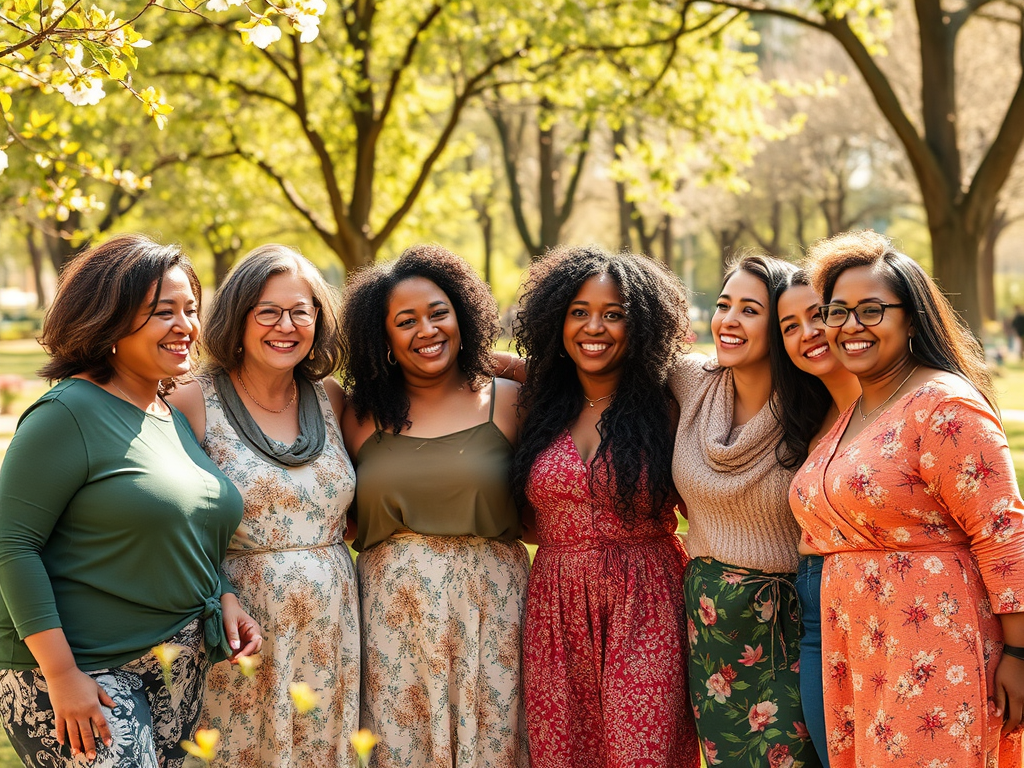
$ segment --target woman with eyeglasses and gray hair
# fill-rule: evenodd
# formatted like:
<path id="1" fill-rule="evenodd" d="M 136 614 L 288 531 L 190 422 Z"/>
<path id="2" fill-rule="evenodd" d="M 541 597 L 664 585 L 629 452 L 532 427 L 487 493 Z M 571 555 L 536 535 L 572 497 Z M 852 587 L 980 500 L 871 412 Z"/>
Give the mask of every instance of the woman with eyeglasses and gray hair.
<path id="1" fill-rule="evenodd" d="M 313 264 L 285 245 L 266 245 L 252 251 L 234 268 L 213 298 L 201 343 L 202 361 L 197 383 L 180 387 L 172 400 L 187 416 L 204 450 L 241 491 L 245 504 L 244 517 L 229 546 L 224 573 L 264 630 L 263 662 L 250 680 L 226 665 L 216 665 L 210 675 L 204 710 L 204 724 L 222 731 L 219 762 L 237 766 L 317 765 L 348 766 L 354 761 L 347 737 L 358 728 L 360 654 L 357 594 L 353 564 L 344 540 L 348 508 L 354 496 L 355 475 L 338 427 L 345 400 L 340 385 L 330 376 L 340 362 L 336 294 Z M 302 716 L 295 711 L 289 692 L 290 683 L 307 683 L 320 698 L 319 708 Z"/>
<path id="2" fill-rule="evenodd" d="M 1024 676 L 1024 508 L 981 347 L 922 268 L 879 233 L 861 232 L 843 234 L 817 244 L 809 251 L 809 265 L 831 349 L 846 368 L 857 376 L 862 392 L 815 447 L 794 479 L 789 500 L 809 546 L 825 555 L 821 584 L 823 677 L 828 750 L 832 768 L 882 764 L 893 766 L 1019 766 Z"/>

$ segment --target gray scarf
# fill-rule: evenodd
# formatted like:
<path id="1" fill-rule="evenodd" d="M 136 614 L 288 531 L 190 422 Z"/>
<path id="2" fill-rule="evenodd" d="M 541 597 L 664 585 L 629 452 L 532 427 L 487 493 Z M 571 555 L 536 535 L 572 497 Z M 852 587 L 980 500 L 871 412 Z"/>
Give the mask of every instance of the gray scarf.
<path id="1" fill-rule="evenodd" d="M 285 447 L 267 437 L 253 419 L 234 388 L 228 374 L 222 371 L 213 377 L 214 385 L 226 418 L 241 440 L 253 451 L 271 463 L 285 468 L 300 466 L 313 461 L 322 453 L 326 438 L 326 432 L 324 416 L 319 406 L 317 395 L 312 383 L 302 376 L 297 376 L 299 420 L 299 435 L 293 444 Z"/>

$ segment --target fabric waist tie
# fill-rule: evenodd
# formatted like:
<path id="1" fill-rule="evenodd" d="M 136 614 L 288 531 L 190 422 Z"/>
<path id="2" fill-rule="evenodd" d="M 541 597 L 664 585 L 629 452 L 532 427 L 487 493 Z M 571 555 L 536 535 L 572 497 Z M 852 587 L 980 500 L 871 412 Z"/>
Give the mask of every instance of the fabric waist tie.
<path id="1" fill-rule="evenodd" d="M 260 548 L 250 548 L 234 550 L 228 550 L 225 557 L 226 562 L 245 556 L 267 554 L 271 554 L 279 552 L 286 552 L 305 551 L 322 549 L 332 547 L 338 547 L 345 546 L 345 542 L 328 542 L 319 544 L 288 547 Z"/>
<path id="2" fill-rule="evenodd" d="M 207 654 L 212 664 L 230 657 L 233 652 L 229 645 L 225 631 L 220 596 L 206 598 L 202 616 L 204 631 L 204 637 Z"/>

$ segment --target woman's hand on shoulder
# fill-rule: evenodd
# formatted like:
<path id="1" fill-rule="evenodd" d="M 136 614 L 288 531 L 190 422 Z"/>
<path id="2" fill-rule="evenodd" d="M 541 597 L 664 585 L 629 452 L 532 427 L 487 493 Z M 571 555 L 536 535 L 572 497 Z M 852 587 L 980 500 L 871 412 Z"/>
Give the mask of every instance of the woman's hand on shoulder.
<path id="1" fill-rule="evenodd" d="M 198 382 L 193 379 L 179 384 L 166 396 L 166 400 L 183 414 L 189 423 L 197 439 L 201 444 L 204 439 L 206 423 L 205 401 L 202 390 Z"/>
<path id="2" fill-rule="evenodd" d="M 496 378 L 494 396 L 496 400 L 494 410 L 494 422 L 514 447 L 517 443 L 519 429 L 525 409 L 518 407 L 520 385 L 518 382 L 506 379 Z"/>

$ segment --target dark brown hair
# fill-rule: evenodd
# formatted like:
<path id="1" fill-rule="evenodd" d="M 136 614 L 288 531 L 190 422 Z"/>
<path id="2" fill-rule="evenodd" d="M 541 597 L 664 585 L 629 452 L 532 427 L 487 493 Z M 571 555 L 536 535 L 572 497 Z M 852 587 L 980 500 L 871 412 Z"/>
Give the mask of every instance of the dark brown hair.
<path id="1" fill-rule="evenodd" d="M 814 287 L 825 303 L 830 303 L 838 277 L 849 268 L 869 266 L 899 299 L 914 328 L 912 355 L 922 364 L 964 377 L 975 386 L 993 408 L 997 408 L 995 391 L 981 345 L 925 270 L 912 259 L 897 250 L 889 238 L 869 230 L 841 233 L 813 244 L 808 251 L 808 266 Z"/>
<path id="2" fill-rule="evenodd" d="M 390 429 L 396 434 L 409 425 L 408 414 L 410 406 L 401 366 L 388 364 L 388 340 L 385 324 L 389 299 L 396 285 L 407 279 L 421 277 L 431 281 L 449 297 L 459 328 L 462 345 L 457 358 L 458 366 L 474 389 L 491 380 L 493 368 L 492 347 L 500 332 L 497 307 L 486 284 L 466 261 L 438 244 L 412 246 L 393 262 L 369 266 L 351 275 L 346 287 L 342 317 L 342 332 L 346 357 L 342 380 L 351 391 L 351 401 L 358 419 L 362 421 L 372 414 L 384 430 Z"/>
<path id="3" fill-rule="evenodd" d="M 281 274 L 292 274 L 306 281 L 310 288 L 314 305 L 319 308 L 316 321 L 312 349 L 314 359 L 305 358 L 294 369 L 308 380 L 317 381 L 336 371 L 342 358 L 338 329 L 338 291 L 326 282 L 319 270 L 307 259 L 290 247 L 269 243 L 252 250 L 231 271 L 213 297 L 201 337 L 202 370 L 205 374 L 236 370 L 241 364 L 244 356 L 242 344 L 249 313 L 257 303 L 271 277 Z"/>
<path id="4" fill-rule="evenodd" d="M 161 245 L 141 234 L 123 234 L 85 251 L 71 260 L 61 273 L 54 301 L 46 315 L 39 341 L 52 359 L 39 370 L 39 375 L 51 381 L 65 379 L 76 374 L 86 374 L 100 383 L 108 383 L 114 372 L 108 357 L 116 342 L 141 328 L 133 326 L 140 309 L 152 290 L 155 301 L 150 305 L 150 317 L 155 308 L 165 274 L 177 266 L 186 274 L 198 305 L 201 300 L 201 286 L 190 261 L 177 245 Z"/>

